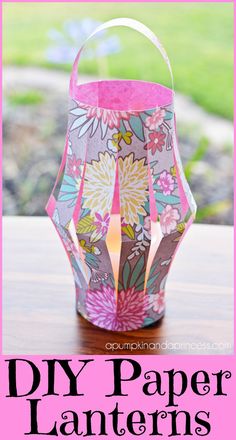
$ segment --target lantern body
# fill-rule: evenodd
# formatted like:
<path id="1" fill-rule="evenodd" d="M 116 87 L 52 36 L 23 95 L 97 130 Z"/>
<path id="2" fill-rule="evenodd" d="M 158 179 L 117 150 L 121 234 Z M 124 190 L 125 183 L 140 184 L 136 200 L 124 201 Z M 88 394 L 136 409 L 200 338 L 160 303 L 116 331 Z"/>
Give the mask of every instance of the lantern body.
<path id="1" fill-rule="evenodd" d="M 77 311 L 85 318 L 98 326 L 109 330 L 118 331 L 134 330 L 151 324 L 157 321 L 163 316 L 165 308 L 165 286 L 168 273 L 175 253 L 185 233 L 195 216 L 196 206 L 183 173 L 178 151 L 172 90 L 159 84 L 142 81 L 124 80 L 98 81 L 71 87 L 68 123 L 65 150 L 55 186 L 46 208 L 60 236 L 71 263 L 75 282 Z"/>

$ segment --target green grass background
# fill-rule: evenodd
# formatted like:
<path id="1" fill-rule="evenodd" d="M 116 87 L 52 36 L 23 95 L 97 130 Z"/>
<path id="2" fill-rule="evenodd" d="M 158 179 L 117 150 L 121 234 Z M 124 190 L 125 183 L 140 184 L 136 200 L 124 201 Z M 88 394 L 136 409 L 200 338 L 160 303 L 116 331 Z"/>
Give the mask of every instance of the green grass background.
<path id="1" fill-rule="evenodd" d="M 48 32 L 52 27 L 60 30 L 64 21 L 68 19 L 80 19 L 88 17 L 103 21 L 113 18 L 125 16 L 140 20 L 152 29 L 161 40 L 169 55 L 173 70 L 176 90 L 191 96 L 194 101 L 210 112 L 232 119 L 233 115 L 233 4 L 227 3 L 154 3 L 119 3 L 28 3 L 10 4 L 4 3 L 3 8 L 3 64 L 46 66 L 51 67 L 45 59 L 45 51 L 49 44 Z M 162 59 L 150 42 L 132 30 L 117 28 L 113 31 L 121 37 L 123 52 L 108 57 L 109 71 L 110 75 L 115 77 L 141 79 L 161 82 L 170 86 L 168 71 Z M 97 62 L 83 61 L 80 66 L 81 72 L 85 73 L 97 74 Z M 63 69 L 70 70 L 71 66 L 62 66 Z"/>

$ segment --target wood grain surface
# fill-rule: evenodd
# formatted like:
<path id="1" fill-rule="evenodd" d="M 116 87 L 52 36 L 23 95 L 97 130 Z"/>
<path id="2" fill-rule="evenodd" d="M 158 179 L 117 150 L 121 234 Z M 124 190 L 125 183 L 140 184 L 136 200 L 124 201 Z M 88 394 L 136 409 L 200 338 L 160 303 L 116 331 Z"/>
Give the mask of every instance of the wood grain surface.
<path id="1" fill-rule="evenodd" d="M 156 354 L 232 354 L 233 347 L 233 228 L 228 226 L 194 225 L 190 228 L 177 253 L 167 283 L 167 307 L 165 317 L 156 325 L 133 332 L 111 332 L 97 328 L 78 315 L 75 310 L 75 296 L 73 279 L 69 262 L 55 230 L 49 219 L 45 217 L 4 217 L 3 222 L 3 273 L 4 277 L 3 314 L 3 354 L 10 354 L 117 354 L 121 355 Z"/>

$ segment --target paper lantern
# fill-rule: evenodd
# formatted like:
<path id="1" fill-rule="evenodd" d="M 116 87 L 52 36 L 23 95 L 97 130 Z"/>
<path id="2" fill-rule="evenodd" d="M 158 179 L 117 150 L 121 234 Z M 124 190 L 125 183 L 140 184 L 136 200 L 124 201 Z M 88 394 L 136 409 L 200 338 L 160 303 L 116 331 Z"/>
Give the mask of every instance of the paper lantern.
<path id="1" fill-rule="evenodd" d="M 82 46 L 75 60 L 71 76 L 68 126 L 65 149 L 56 182 L 46 208 L 60 236 L 71 263 L 75 282 L 77 311 L 85 318 L 97 326 L 114 331 L 134 330 L 154 323 L 163 316 L 165 309 L 165 283 L 176 251 L 184 235 L 195 216 L 196 206 L 183 172 L 177 144 L 174 109 L 174 91 L 160 84 L 135 80 L 104 80 L 77 85 L 77 68 Z M 169 69 L 173 81 L 169 60 L 157 37 L 143 24 L 131 19 L 114 19 L 98 27 L 90 38 L 100 31 L 117 25 L 130 27 L 145 35 L 160 51 Z"/>

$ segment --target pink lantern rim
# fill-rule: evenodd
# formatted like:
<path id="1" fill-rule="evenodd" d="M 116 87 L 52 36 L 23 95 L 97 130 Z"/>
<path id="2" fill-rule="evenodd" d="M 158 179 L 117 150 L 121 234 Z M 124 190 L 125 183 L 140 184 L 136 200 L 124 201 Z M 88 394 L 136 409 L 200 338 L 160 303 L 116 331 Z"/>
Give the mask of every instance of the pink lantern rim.
<path id="1" fill-rule="evenodd" d="M 159 83 L 141 80 L 129 79 L 107 79 L 105 80 L 90 81 L 82 84 L 75 85 L 77 86 L 72 89 L 70 86 L 70 98 L 77 101 L 81 104 L 87 107 L 100 109 L 104 111 L 125 112 L 129 113 L 136 112 L 142 112 L 153 111 L 158 107 L 164 107 L 173 104 L 175 94 L 174 90 Z M 103 88 L 101 95 L 103 100 L 102 102 L 109 97 L 108 89 L 112 87 L 118 88 L 126 86 L 128 90 L 132 86 L 136 96 L 132 96 L 134 101 L 138 99 L 140 100 L 140 105 L 130 105 L 130 108 L 127 108 L 127 95 L 120 99 L 121 104 L 115 107 L 111 100 L 109 104 L 100 104 L 94 101 L 98 88 Z M 147 97 L 147 92 L 150 96 L 150 102 Z M 147 102 L 146 106 L 143 102 Z"/>

